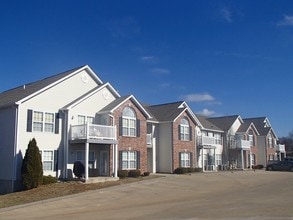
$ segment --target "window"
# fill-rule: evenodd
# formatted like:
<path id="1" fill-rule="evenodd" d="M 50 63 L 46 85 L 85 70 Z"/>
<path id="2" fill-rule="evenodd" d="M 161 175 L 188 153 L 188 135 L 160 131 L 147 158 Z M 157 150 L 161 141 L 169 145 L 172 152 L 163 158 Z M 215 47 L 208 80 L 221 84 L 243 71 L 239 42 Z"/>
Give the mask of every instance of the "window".
<path id="1" fill-rule="evenodd" d="M 191 165 L 190 161 L 191 157 L 191 153 L 186 152 L 182 152 L 181 154 L 180 152 L 180 167 L 190 167 Z"/>
<path id="2" fill-rule="evenodd" d="M 52 113 L 45 113 L 45 132 L 49 132 L 53 133 L 54 131 L 54 114 Z"/>
<path id="3" fill-rule="evenodd" d="M 222 143 L 222 141 L 221 134 L 216 134 L 218 133 L 214 134 L 215 142 L 215 144 L 217 144 L 221 145 Z"/>
<path id="4" fill-rule="evenodd" d="M 255 154 L 251 154 L 251 165 L 255 165 Z"/>
<path id="5" fill-rule="evenodd" d="M 42 154 L 42 158 L 43 168 L 44 171 L 53 171 L 54 169 L 53 165 L 54 163 L 54 151 L 52 150 L 45 150 L 40 154 Z"/>
<path id="6" fill-rule="evenodd" d="M 273 148 L 273 145 L 272 142 L 273 144 L 272 139 L 271 135 L 269 135 L 268 140 L 268 146 L 269 148 Z"/>
<path id="7" fill-rule="evenodd" d="M 215 160 L 216 164 L 217 165 L 222 165 L 222 158 L 221 154 L 216 154 L 216 159 L 215 157 L 216 161 Z"/>
<path id="8" fill-rule="evenodd" d="M 188 120 L 185 118 L 184 117 L 181 121 L 180 126 L 180 140 L 189 141 L 190 139 L 190 135 L 189 133 L 190 129 Z"/>
<path id="9" fill-rule="evenodd" d="M 121 168 L 122 170 L 126 170 L 137 169 L 138 155 L 137 156 L 138 152 L 136 151 L 122 151 L 121 154 Z"/>
<path id="10" fill-rule="evenodd" d="M 88 162 L 89 168 L 94 168 L 95 162 L 95 153 L 94 151 L 90 151 L 89 154 L 89 160 Z M 76 151 L 76 160 L 82 162 L 84 165 L 85 163 L 85 151 Z"/>
<path id="11" fill-rule="evenodd" d="M 38 111 L 34 111 L 33 114 L 33 131 L 46 132 L 54 133 L 55 117 L 54 113 L 46 113 Z"/>
<path id="12" fill-rule="evenodd" d="M 43 130 L 43 112 L 39 112 L 35 111 L 33 113 L 33 131 L 38 131 L 42 132 Z"/>
<path id="13" fill-rule="evenodd" d="M 269 155 L 269 159 L 270 161 L 274 160 L 274 155 L 272 154 Z"/>
<path id="14" fill-rule="evenodd" d="M 78 124 L 80 125 L 90 123 L 88 124 L 93 124 L 94 122 L 94 117 L 90 116 L 78 115 Z"/>
<path id="15" fill-rule="evenodd" d="M 255 146 L 255 140 L 253 131 L 250 129 L 249 131 L 248 138 L 249 142 L 250 140 L 250 145 L 253 146 Z"/>
<path id="16" fill-rule="evenodd" d="M 125 107 L 123 110 L 122 115 L 122 135 L 124 136 L 128 136 L 135 137 L 137 134 L 137 128 L 136 130 L 137 123 L 136 116 L 134 110 L 129 107 Z"/>

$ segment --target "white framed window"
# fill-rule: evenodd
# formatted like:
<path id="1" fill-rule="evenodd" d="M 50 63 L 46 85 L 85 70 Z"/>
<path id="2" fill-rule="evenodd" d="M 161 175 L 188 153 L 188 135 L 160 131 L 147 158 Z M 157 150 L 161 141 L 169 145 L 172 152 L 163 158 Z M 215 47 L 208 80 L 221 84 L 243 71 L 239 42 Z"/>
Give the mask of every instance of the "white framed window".
<path id="1" fill-rule="evenodd" d="M 122 165 L 121 169 L 124 170 L 128 170 L 137 169 L 137 151 L 122 151 L 121 154 L 121 167 Z"/>
<path id="2" fill-rule="evenodd" d="M 52 150 L 44 150 L 42 151 L 41 152 L 42 157 L 43 171 L 53 171 L 54 169 L 54 151 Z"/>
<path id="3" fill-rule="evenodd" d="M 88 124 L 93 124 L 94 122 L 94 117 L 90 116 L 80 115 L 78 115 L 78 124 L 80 125 L 90 123 Z"/>
<path id="4" fill-rule="evenodd" d="M 181 152 L 180 155 L 180 167 L 190 167 L 191 165 L 190 161 L 191 159 L 191 153 L 185 152 Z"/>
<path id="5" fill-rule="evenodd" d="M 271 138 L 271 135 L 268 139 L 268 146 L 269 148 L 273 148 L 272 136 Z"/>
<path id="6" fill-rule="evenodd" d="M 136 126 L 137 124 L 136 115 L 133 109 L 129 107 L 125 107 L 123 110 L 122 115 L 122 135 L 124 136 L 128 136 L 135 137 L 137 135 Z"/>
<path id="7" fill-rule="evenodd" d="M 274 155 L 272 154 L 269 155 L 269 159 L 270 161 L 274 160 Z"/>
<path id="8" fill-rule="evenodd" d="M 222 155 L 220 154 L 216 154 L 215 157 L 216 162 L 215 160 L 216 164 L 217 165 L 222 165 Z"/>
<path id="9" fill-rule="evenodd" d="M 255 159 L 256 155 L 255 154 L 251 154 L 251 165 L 255 165 Z"/>
<path id="10" fill-rule="evenodd" d="M 37 111 L 33 111 L 33 131 L 44 132 L 54 133 L 55 121 L 55 115 L 56 114 L 52 113 Z"/>
<path id="11" fill-rule="evenodd" d="M 89 159 L 88 164 L 90 169 L 91 167 L 91 169 L 95 167 L 94 164 L 95 166 L 95 153 L 94 151 L 90 151 L 89 154 Z M 82 162 L 84 165 L 85 163 L 85 151 L 79 150 L 81 151 L 76 151 L 76 160 Z"/>
<path id="12" fill-rule="evenodd" d="M 190 139 L 190 128 L 188 120 L 186 118 L 182 118 L 184 119 L 181 119 L 180 128 L 180 140 L 189 141 Z"/>
<path id="13" fill-rule="evenodd" d="M 221 134 L 215 133 L 214 136 L 215 140 L 215 144 L 217 144 L 221 145 L 222 143 L 222 139 Z"/>

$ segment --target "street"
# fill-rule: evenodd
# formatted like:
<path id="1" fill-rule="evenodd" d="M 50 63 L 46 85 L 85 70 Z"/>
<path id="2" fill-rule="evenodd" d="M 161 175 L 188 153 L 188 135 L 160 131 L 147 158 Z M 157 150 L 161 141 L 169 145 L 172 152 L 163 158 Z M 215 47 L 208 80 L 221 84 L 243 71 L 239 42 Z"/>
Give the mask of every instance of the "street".
<path id="1" fill-rule="evenodd" d="M 164 177 L 118 186 L 103 189 L 34 203 L 2 209 L 0 209 L 0 219 L 6 220 L 13 219 L 31 220 L 34 219 L 51 220 L 80 219 L 86 220 L 95 219 L 293 219 L 293 209 L 292 207 L 293 195 L 292 185 L 293 181 L 293 172 L 271 172 L 260 170 L 254 171 L 243 171 L 208 173 L 196 173 L 189 175 L 163 175 Z"/>

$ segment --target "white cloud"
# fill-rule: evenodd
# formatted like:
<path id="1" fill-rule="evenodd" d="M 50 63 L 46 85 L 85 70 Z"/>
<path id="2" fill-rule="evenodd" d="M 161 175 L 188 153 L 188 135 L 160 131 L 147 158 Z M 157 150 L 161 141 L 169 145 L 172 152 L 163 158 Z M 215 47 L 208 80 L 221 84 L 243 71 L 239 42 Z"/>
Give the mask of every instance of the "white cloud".
<path id="1" fill-rule="evenodd" d="M 279 21 L 277 25 L 280 26 L 293 26 L 293 16 L 290 16 L 284 15 L 283 21 L 282 19 L 280 22 Z"/>
<path id="2" fill-rule="evenodd" d="M 154 74 L 159 75 L 169 75 L 170 74 L 170 70 L 163 68 L 154 68 L 152 70 L 151 68 L 151 72 Z"/>
<path id="3" fill-rule="evenodd" d="M 142 61 L 148 63 L 157 63 L 157 58 L 153 56 L 143 56 L 139 59 Z"/>
<path id="4" fill-rule="evenodd" d="M 202 115 L 206 116 L 210 116 L 215 114 L 215 112 L 207 109 L 206 108 L 201 111 L 200 111 L 196 113 Z"/>
<path id="5" fill-rule="evenodd" d="M 152 56 L 144 56 L 140 58 L 142 59 L 140 60 L 145 61 L 154 60 L 154 57 Z"/>
<path id="6" fill-rule="evenodd" d="M 184 100 L 188 102 L 211 102 L 215 101 L 215 98 L 209 94 L 207 93 L 204 93 L 200 94 L 188 94 L 181 97 Z"/>
<path id="7" fill-rule="evenodd" d="M 232 23 L 233 19 L 232 21 L 232 14 L 230 10 L 226 8 L 222 8 L 221 10 L 221 14 L 225 21 L 229 22 L 227 23 Z"/>

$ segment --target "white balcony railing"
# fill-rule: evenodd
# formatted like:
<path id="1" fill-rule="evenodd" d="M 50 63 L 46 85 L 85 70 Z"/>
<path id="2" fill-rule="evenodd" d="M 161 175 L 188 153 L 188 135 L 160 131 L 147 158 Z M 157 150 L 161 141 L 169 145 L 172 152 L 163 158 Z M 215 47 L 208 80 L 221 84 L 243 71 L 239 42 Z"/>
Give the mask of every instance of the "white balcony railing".
<path id="1" fill-rule="evenodd" d="M 236 148 L 245 150 L 249 150 L 251 146 L 251 141 L 247 140 L 235 140 L 233 144 L 231 146 L 232 148 Z"/>
<path id="2" fill-rule="evenodd" d="M 147 146 L 148 144 L 150 148 L 151 147 L 152 141 L 152 135 L 151 134 L 147 134 L 146 138 L 147 144 Z"/>
<path id="3" fill-rule="evenodd" d="M 71 140 L 86 139 L 92 139 L 111 140 L 116 140 L 116 128 L 115 126 L 111 126 L 92 124 L 85 124 L 81 125 L 72 125 L 71 128 Z"/>
<path id="4" fill-rule="evenodd" d="M 276 146 L 276 150 L 280 152 L 285 152 L 285 145 L 283 144 L 279 144 L 277 145 Z"/>
<path id="5" fill-rule="evenodd" d="M 215 139 L 214 137 L 204 136 L 199 136 L 198 139 L 198 144 L 203 145 L 215 145 Z"/>

